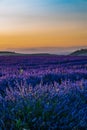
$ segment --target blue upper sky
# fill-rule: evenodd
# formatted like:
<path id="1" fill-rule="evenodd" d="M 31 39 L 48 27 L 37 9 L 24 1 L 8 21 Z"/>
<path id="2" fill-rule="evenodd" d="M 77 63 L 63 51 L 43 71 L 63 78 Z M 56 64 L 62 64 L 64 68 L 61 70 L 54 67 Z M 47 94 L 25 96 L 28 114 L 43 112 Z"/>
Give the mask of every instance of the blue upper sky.
<path id="1" fill-rule="evenodd" d="M 11 8 L 11 7 L 15 7 L 15 8 L 12 8 L 16 10 L 16 6 L 18 8 L 19 6 L 19 10 L 22 9 L 27 10 L 27 8 L 32 8 L 34 12 L 34 9 L 39 8 L 39 9 L 44 8 L 45 10 L 45 8 L 49 10 L 50 9 L 52 9 L 52 7 L 55 7 L 54 10 L 59 8 L 62 13 L 62 8 L 60 7 L 64 7 L 63 11 L 64 10 L 65 11 L 67 10 L 71 12 L 73 11 L 76 12 L 80 12 L 78 11 L 83 12 L 87 12 L 87 0 L 0 0 L 0 8 L 4 8 L 5 6 L 5 9 L 8 9 L 8 7 Z"/>
<path id="2" fill-rule="evenodd" d="M 13 25 L 17 26 L 17 24 L 21 26 L 22 23 L 22 25 L 26 24 L 27 26 L 27 24 L 31 26 L 31 23 L 35 24 L 39 23 L 48 23 L 48 25 L 53 23 L 55 26 L 55 23 L 59 25 L 62 22 L 66 23 L 67 22 L 74 22 L 74 24 L 80 22 L 83 24 L 85 22 L 86 24 L 87 18 L 87 0 L 0 0 L 0 27 L 7 28 L 8 28 L 8 24 L 12 25 L 11 29 L 12 27 L 13 29 Z M 7 22 L 7 26 L 6 24 Z"/>

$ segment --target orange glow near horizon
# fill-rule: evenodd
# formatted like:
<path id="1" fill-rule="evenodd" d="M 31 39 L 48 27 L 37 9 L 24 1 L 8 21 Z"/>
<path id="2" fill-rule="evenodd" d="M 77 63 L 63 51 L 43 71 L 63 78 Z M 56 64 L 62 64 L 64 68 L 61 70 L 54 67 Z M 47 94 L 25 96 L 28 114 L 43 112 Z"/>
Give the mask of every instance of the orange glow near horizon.
<path id="1" fill-rule="evenodd" d="M 87 44 L 87 32 L 81 31 L 83 30 L 75 32 L 74 30 L 74 32 L 69 30 L 69 32 L 67 32 L 63 30 L 64 31 L 60 31 L 46 32 L 30 33 L 28 33 L 28 32 L 24 34 L 25 33 L 15 34 L 17 33 L 7 34 L 1 34 L 0 37 L 0 50 L 3 50 L 11 48 L 15 49 L 20 48 L 18 49 L 23 48 L 21 49 L 25 48 L 44 47 L 65 47 L 80 46 L 86 46 Z"/>

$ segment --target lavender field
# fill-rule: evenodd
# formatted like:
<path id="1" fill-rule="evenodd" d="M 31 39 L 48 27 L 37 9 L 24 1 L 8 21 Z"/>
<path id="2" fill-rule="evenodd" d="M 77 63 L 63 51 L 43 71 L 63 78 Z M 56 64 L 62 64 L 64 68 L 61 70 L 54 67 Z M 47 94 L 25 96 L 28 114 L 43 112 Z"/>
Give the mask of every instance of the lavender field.
<path id="1" fill-rule="evenodd" d="M 24 56 L 0 56 L 0 130 L 87 130 L 87 56 L 67 56 L 45 55 L 41 55 L 43 56 L 37 55 L 29 55 Z"/>

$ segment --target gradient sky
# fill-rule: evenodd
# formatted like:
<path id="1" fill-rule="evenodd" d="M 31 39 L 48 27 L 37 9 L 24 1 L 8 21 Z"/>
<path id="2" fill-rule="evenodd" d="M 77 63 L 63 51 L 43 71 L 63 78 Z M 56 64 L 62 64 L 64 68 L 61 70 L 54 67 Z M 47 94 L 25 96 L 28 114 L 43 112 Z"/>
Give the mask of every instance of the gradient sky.
<path id="1" fill-rule="evenodd" d="M 82 46 L 87 46 L 87 0 L 0 0 L 0 50 L 13 49 L 23 49 L 37 47 L 63 47 Z"/>

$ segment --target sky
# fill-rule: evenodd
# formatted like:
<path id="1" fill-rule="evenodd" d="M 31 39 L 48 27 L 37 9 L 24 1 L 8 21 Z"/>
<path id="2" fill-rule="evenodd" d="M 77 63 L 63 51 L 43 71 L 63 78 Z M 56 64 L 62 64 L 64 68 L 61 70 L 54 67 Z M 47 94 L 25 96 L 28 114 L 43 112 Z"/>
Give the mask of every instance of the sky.
<path id="1" fill-rule="evenodd" d="M 80 47 L 87 46 L 87 0 L 0 0 L 0 50 L 24 50 L 34 48 L 50 48 L 54 47 L 57 48 L 64 47 L 62 48 L 73 47 Z"/>

